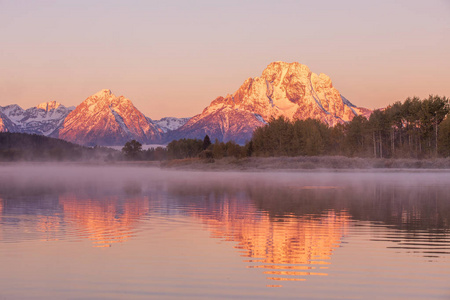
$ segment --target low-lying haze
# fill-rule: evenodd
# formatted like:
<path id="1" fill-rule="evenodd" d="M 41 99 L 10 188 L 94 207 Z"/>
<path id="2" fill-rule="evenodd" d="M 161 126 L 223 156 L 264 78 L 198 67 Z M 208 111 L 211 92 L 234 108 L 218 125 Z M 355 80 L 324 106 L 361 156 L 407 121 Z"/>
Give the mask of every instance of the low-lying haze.
<path id="1" fill-rule="evenodd" d="M 446 186 L 450 184 L 449 170 L 390 170 L 386 169 L 329 171 L 323 170 L 306 170 L 294 172 L 287 171 L 241 172 L 215 172 L 162 170 L 156 167 L 122 166 L 92 166 L 80 164 L 21 163 L 19 164 L 7 164 L 0 166 L 0 187 L 3 192 L 7 191 L 12 187 L 20 191 L 22 187 L 66 191 L 74 190 L 80 187 L 91 187 L 100 191 L 121 192 L 129 185 L 138 186 L 140 190 L 150 186 L 167 186 L 173 184 L 177 184 L 196 186 L 221 186 L 233 188 L 243 188 L 250 185 L 261 186 L 271 186 L 279 188 L 296 189 L 321 189 L 360 188 L 362 193 L 367 186 L 380 185 L 387 185 L 405 187 L 425 187 Z"/>

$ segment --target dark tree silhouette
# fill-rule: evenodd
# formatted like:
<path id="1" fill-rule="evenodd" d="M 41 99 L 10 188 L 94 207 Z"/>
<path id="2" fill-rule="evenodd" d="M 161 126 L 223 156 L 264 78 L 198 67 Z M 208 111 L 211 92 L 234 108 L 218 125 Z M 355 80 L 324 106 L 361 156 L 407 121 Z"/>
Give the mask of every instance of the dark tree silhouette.
<path id="1" fill-rule="evenodd" d="M 113 158 L 119 153 L 115 150 L 103 147 L 90 148 L 75 144 L 62 140 L 34 134 L 0 132 L 0 161 L 57 161 L 98 160 L 106 159 L 108 155 Z"/>
<path id="2" fill-rule="evenodd" d="M 349 122 L 330 127 L 320 121 L 311 119 L 291 121 L 281 117 L 269 121 L 266 125 L 255 130 L 252 137 L 254 156 L 299 156 L 338 155 L 364 157 L 389 158 L 429 158 L 439 156 L 450 156 L 450 150 L 447 150 L 450 144 L 448 118 L 448 114 L 450 110 L 448 97 L 430 96 L 422 100 L 416 97 L 406 99 L 403 103 L 397 102 L 381 110 L 374 110 L 368 121 L 364 116 L 356 116 Z"/>
<path id="3" fill-rule="evenodd" d="M 133 140 L 128 142 L 127 142 L 122 149 L 123 154 L 129 159 L 135 160 L 139 158 L 139 157 L 142 152 L 142 144 L 135 140 Z"/>
<path id="4" fill-rule="evenodd" d="M 203 144 L 202 140 L 198 139 L 182 139 L 178 140 L 171 141 L 167 146 L 167 153 L 169 159 L 180 159 L 196 157 L 201 153 Z"/>
<path id="5" fill-rule="evenodd" d="M 210 145 L 212 144 L 209 136 L 207 135 L 205 135 L 203 142 L 203 150 L 207 150 Z"/>

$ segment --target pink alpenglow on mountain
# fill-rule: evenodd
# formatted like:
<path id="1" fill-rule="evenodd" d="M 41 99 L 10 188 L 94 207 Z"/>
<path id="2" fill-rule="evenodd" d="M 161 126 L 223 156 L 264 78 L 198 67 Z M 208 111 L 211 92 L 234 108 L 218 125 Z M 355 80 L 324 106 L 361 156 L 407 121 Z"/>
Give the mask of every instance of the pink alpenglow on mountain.
<path id="1" fill-rule="evenodd" d="M 290 120 L 317 119 L 331 126 L 350 121 L 357 115 L 370 116 L 371 110 L 357 107 L 341 95 L 327 75 L 312 73 L 307 66 L 297 63 L 273 62 L 265 69 L 260 77 L 247 79 L 234 94 L 216 98 L 202 113 L 190 118 L 163 118 L 159 120 L 152 120 L 146 117 L 124 96 L 117 97 L 108 90 L 103 90 L 89 97 L 75 108 L 71 107 L 67 108 L 55 101 L 46 102 L 25 110 L 16 104 L 0 107 L 0 132 L 13 132 L 32 133 L 61 138 L 68 141 L 84 145 L 122 146 L 127 142 L 134 139 L 144 144 L 167 142 L 182 138 L 197 138 L 202 139 L 208 134 L 212 140 L 233 141 L 242 144 L 251 139 L 253 131 L 258 127 L 264 125 L 272 118 L 282 116 Z"/>
<path id="2" fill-rule="evenodd" d="M 79 105 L 68 115 L 59 131 L 59 138 L 72 142 L 84 145 L 118 145 L 122 146 L 128 141 L 134 139 L 144 144 L 158 142 L 161 138 L 161 130 L 156 128 L 138 109 L 134 106 L 130 100 L 122 96 L 117 97 L 109 90 L 103 90 L 89 97 Z"/>
<path id="3" fill-rule="evenodd" d="M 341 95 L 337 89 L 333 87 L 331 79 L 326 75 L 312 73 L 308 67 L 299 63 L 273 62 L 265 69 L 260 77 L 247 79 L 243 84 L 234 94 L 216 98 L 201 114 L 195 116 L 175 132 L 175 138 L 182 137 L 202 138 L 207 133 L 213 140 L 216 138 L 224 141 L 233 140 L 239 143 L 243 143 L 251 138 L 252 133 L 255 128 L 263 125 L 273 117 L 283 116 L 290 120 L 313 118 L 333 126 L 339 123 L 350 121 L 357 115 L 369 116 L 371 111 L 367 109 L 356 107 Z"/>
<path id="4" fill-rule="evenodd" d="M 8 128 L 7 127 L 4 123 L 4 121 L 2 117 L 0 115 L 0 132 L 8 132 Z"/>

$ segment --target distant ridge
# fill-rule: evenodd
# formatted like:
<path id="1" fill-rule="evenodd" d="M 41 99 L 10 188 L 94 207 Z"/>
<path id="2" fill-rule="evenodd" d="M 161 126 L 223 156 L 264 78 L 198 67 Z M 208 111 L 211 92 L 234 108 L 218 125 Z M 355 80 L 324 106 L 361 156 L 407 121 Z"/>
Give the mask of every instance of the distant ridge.
<path id="1" fill-rule="evenodd" d="M 14 104 L 0 108 L 0 132 L 17 132 L 37 134 L 55 137 L 83 145 L 123 146 L 127 141 L 134 139 L 144 144 L 152 144 L 167 143 L 175 139 L 186 138 L 197 138 L 202 139 L 208 134 L 212 140 L 227 141 L 232 140 L 242 144 L 251 139 L 253 131 L 258 127 L 264 125 L 272 118 L 282 116 L 290 120 L 317 119 L 331 126 L 350 121 L 357 115 L 370 116 L 371 110 L 356 106 L 347 99 L 334 87 L 328 75 L 312 73 L 308 67 L 297 62 L 289 63 L 277 61 L 268 65 L 260 77 L 248 78 L 235 93 L 215 99 L 199 114 L 191 118 L 174 118 L 168 117 L 157 120 L 153 120 L 143 115 L 128 98 L 121 96 L 117 97 L 108 89 L 102 90 L 85 99 L 79 106 L 68 108 L 54 101 L 42 103 L 35 107 L 25 110 Z"/>
<path id="2" fill-rule="evenodd" d="M 0 107 L 0 132 L 17 132 L 50 136 L 54 135 L 64 121 L 67 116 L 75 107 L 66 107 L 54 101 L 42 103 L 34 107 L 25 110 L 16 104 Z"/>
<path id="3" fill-rule="evenodd" d="M 160 143 L 163 139 L 163 135 L 178 128 L 186 123 L 191 118 L 182 118 L 166 117 L 159 120 L 152 120 L 146 117 L 133 105 L 131 101 L 123 96 L 116 97 L 110 90 L 104 89 L 92 95 L 76 107 L 67 107 L 55 101 L 45 102 L 26 110 L 15 104 L 0 107 L 0 132 L 12 132 L 34 134 L 55 137 L 83 145 L 93 146 L 97 145 L 122 146 L 131 139 L 135 139 L 144 144 Z"/>

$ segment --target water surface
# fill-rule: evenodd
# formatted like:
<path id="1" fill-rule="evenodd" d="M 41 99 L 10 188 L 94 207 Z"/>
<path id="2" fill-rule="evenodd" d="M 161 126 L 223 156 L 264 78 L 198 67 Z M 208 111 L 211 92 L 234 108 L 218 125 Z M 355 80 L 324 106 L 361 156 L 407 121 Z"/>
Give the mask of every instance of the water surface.
<path id="1" fill-rule="evenodd" d="M 288 172 L 260 173 L 180 172 L 138 167 L 107 167 L 35 164 L 31 165 L 3 165 L 0 169 L 0 299 L 172 299 L 176 298 L 191 299 L 315 299 L 446 299 L 450 298 L 450 173 L 446 171 L 332 172 Z"/>

